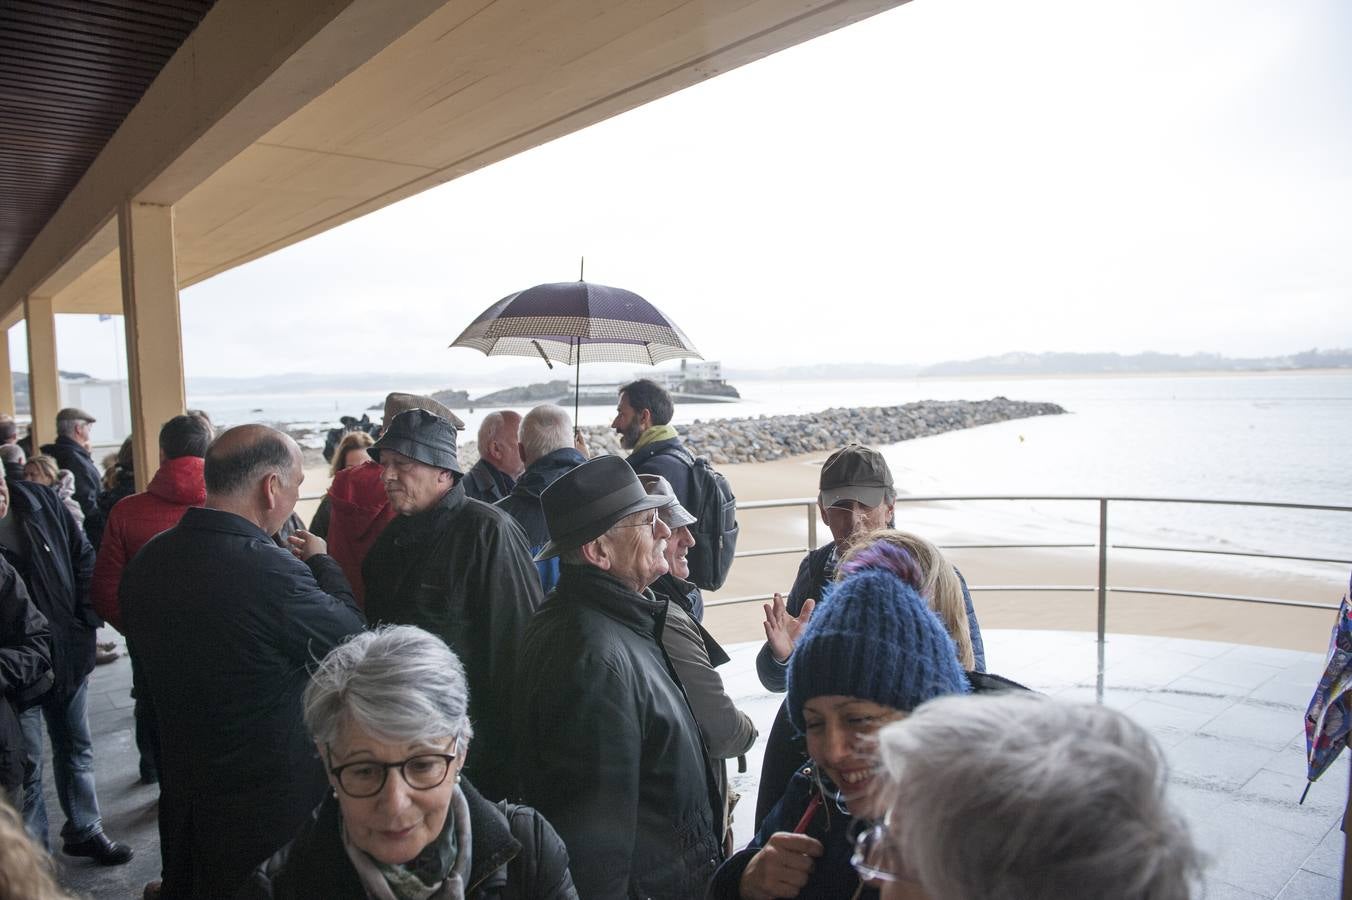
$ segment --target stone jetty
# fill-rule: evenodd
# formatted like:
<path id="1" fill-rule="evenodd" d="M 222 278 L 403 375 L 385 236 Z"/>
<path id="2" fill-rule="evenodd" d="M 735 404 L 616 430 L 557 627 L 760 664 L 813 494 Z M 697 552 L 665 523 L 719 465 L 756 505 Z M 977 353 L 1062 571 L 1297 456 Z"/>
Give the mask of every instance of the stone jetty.
<path id="1" fill-rule="evenodd" d="M 694 454 L 706 457 L 715 465 L 770 461 L 794 455 L 833 450 L 851 441 L 877 446 L 1009 420 L 1066 413 L 1065 409 L 1055 403 L 1016 401 L 999 397 L 980 401 L 919 401 L 896 406 L 849 408 L 832 408 L 817 413 L 704 420 L 678 427 L 684 441 Z M 583 429 L 593 456 L 602 453 L 628 455 L 618 444 L 617 435 L 607 426 L 588 426 Z M 473 441 L 461 442 L 459 454 L 462 466 L 468 468 L 478 457 Z"/>

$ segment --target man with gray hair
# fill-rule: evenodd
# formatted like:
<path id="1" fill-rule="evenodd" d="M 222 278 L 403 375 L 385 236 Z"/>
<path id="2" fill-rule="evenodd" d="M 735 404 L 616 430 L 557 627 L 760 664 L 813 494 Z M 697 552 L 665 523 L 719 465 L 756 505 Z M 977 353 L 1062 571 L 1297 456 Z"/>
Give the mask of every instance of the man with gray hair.
<path id="1" fill-rule="evenodd" d="M 540 499 L 542 492 L 563 474 L 586 461 L 586 457 L 575 447 L 572 420 L 564 409 L 554 404 L 545 404 L 530 410 L 522 421 L 520 432 L 520 455 L 527 467 L 508 497 L 498 502 L 497 506 L 510 514 L 525 531 L 531 554 L 536 554 L 550 539 Z M 558 558 L 552 558 L 536 562 L 543 590 L 547 593 L 557 583 L 559 570 Z"/>
<path id="2" fill-rule="evenodd" d="M 97 419 L 80 408 L 61 408 L 56 417 L 57 440 L 41 447 L 41 452 L 56 459 L 59 468 L 71 471 L 75 481 L 75 488 L 72 495 L 87 518 L 96 510 L 98 493 L 101 485 L 101 474 L 90 453 L 91 426 Z"/>
<path id="3" fill-rule="evenodd" d="M 669 569 L 664 550 L 672 533 L 657 511 L 669 498 L 648 495 L 624 459 L 604 455 L 580 465 L 558 478 L 541 496 L 551 541 L 537 556 L 563 558 L 559 583 L 529 626 L 521 650 L 515 732 L 523 798 L 547 817 L 567 843 L 579 895 L 587 898 L 702 897 L 721 857 L 722 798 L 718 793 L 699 727 L 661 639 L 668 604 L 647 587 Z"/>
<path id="4" fill-rule="evenodd" d="M 517 479 L 521 477 L 526 465 L 520 451 L 519 431 L 522 421 L 521 415 L 509 409 L 488 413 L 480 424 L 477 437 L 478 460 L 465 475 L 465 489 L 468 496 L 486 503 L 495 503 L 505 498 L 512 492 Z"/>
<path id="5" fill-rule="evenodd" d="M 542 601 L 542 592 L 523 532 L 506 512 L 467 496 L 457 454 L 456 429 L 448 419 L 423 409 L 412 409 L 395 416 L 380 439 L 368 451 L 380 466 L 389 504 L 397 514 L 371 548 L 361 568 L 366 587 L 366 612 L 372 623 L 416 625 L 442 638 L 462 660 L 470 681 L 470 712 L 478 734 L 478 751 L 465 770 L 481 793 L 495 802 L 510 797 L 514 777 L 509 715 L 518 697 L 514 682 L 519 642 L 529 620 Z"/>
<path id="6" fill-rule="evenodd" d="M 301 450 L 289 436 L 260 424 L 228 429 L 211 444 L 205 459 L 206 506 L 186 509 L 178 525 L 150 540 L 125 569 L 118 597 L 129 632 L 133 633 L 159 723 L 161 760 L 160 843 L 163 868 L 162 898 L 229 896 L 253 868 L 290 839 L 324 795 L 327 785 L 324 770 L 301 724 L 301 695 L 309 680 L 308 667 L 365 624 L 338 564 L 325 554 L 325 542 L 303 530 L 291 538 L 291 553 L 276 546 L 271 537 L 293 512 L 303 477 Z"/>

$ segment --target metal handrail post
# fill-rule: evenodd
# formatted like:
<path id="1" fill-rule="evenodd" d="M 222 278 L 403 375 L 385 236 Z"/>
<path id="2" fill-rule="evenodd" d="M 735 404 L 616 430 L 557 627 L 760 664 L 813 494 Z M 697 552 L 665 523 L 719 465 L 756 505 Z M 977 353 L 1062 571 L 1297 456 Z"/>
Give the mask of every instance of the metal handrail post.
<path id="1" fill-rule="evenodd" d="M 807 515 L 808 543 L 809 551 L 817 549 L 818 545 L 817 534 L 817 526 L 818 524 L 815 507 L 811 504 L 807 504 L 805 507 Z"/>
<path id="2" fill-rule="evenodd" d="M 1099 533 L 1098 556 L 1097 603 L 1097 662 L 1096 699 L 1099 704 L 1103 703 L 1104 691 L 1107 588 L 1108 517 L 1108 498 L 1100 498 L 1099 503 Z"/>

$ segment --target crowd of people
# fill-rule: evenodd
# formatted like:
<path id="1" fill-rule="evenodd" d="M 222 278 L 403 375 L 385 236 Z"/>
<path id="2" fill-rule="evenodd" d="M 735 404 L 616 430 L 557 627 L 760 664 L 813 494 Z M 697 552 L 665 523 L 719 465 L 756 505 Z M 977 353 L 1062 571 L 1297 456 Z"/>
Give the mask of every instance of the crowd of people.
<path id="1" fill-rule="evenodd" d="M 553 405 L 486 415 L 478 434 L 479 462 L 462 469 L 457 441 L 465 423 L 431 397 L 390 393 L 377 438 L 357 430 L 335 442 L 329 490 L 308 527 L 294 515 L 304 476 L 302 451 L 288 435 L 260 424 L 215 431 L 207 415 L 193 410 L 162 424 L 158 469 L 138 493 L 129 446 L 102 474 L 90 456 L 88 413 L 61 410 L 56 443 L 26 457 L 11 419 L 0 423 L 0 896 L 61 897 L 45 855 L 53 850 L 43 792 L 44 724 L 62 813 L 61 852 L 111 866 L 130 861 L 132 849 L 102 831 L 86 705 L 103 622 L 123 633 L 131 660 L 140 780 L 159 785 L 160 878 L 145 886 L 146 898 L 894 898 L 1047 900 L 1070 896 L 1162 900 L 1192 896 L 1200 864 L 1184 823 L 1167 802 L 1162 754 L 1149 734 L 1113 709 L 1049 700 L 989 671 L 977 616 L 963 577 L 929 540 L 897 528 L 893 474 L 877 449 L 850 443 L 829 456 L 818 475 L 818 508 L 833 540 L 805 555 L 791 589 L 767 604 L 757 672 L 766 689 L 786 696 L 767 738 L 755 812 L 739 805 L 727 771 L 760 737 L 716 671 L 730 657 L 704 625 L 704 593 L 721 585 L 731 553 L 697 547 L 737 532 L 721 511 L 732 495 L 683 444 L 666 391 L 645 379 L 621 387 L 614 426 L 629 457 L 591 454 L 565 410 Z M 754 814 L 755 838 L 737 848 L 731 822 Z"/>

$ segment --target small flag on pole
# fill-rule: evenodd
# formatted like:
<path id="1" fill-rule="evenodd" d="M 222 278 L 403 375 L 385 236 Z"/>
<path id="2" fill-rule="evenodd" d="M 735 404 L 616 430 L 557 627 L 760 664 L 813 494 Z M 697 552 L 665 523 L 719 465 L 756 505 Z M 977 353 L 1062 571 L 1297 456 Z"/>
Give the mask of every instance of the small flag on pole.
<path id="1" fill-rule="evenodd" d="M 111 320 L 113 318 L 111 314 L 98 314 L 98 321 L 102 322 Z"/>

